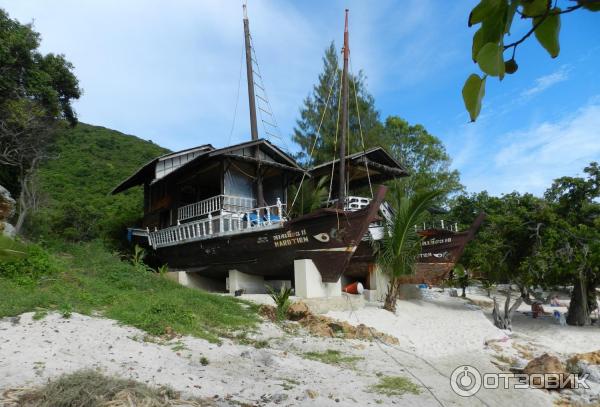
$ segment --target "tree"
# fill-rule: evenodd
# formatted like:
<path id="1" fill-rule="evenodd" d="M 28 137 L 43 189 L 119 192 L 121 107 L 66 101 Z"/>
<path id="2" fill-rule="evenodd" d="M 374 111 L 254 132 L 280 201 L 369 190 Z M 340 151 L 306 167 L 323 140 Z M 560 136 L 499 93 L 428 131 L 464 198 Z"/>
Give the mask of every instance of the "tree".
<path id="1" fill-rule="evenodd" d="M 488 76 L 497 77 L 502 80 L 506 74 L 513 74 L 517 71 L 516 52 L 518 47 L 533 35 L 552 58 L 556 58 L 560 51 L 559 37 L 561 26 L 561 15 L 579 10 L 600 11 L 600 0 L 574 0 L 564 1 L 565 5 L 559 8 L 558 0 L 481 0 L 472 10 L 468 19 L 468 26 L 480 25 L 478 29 L 473 35 L 472 48 L 472 58 L 484 75 L 472 74 L 468 77 L 462 90 L 462 94 L 466 109 L 469 113 L 471 121 L 475 121 L 480 112 L 485 91 L 485 86 Z M 508 41 L 514 22 L 519 19 L 531 28 L 520 38 L 514 41 Z"/>
<path id="2" fill-rule="evenodd" d="M 10 19 L 7 13 L 0 9 L 0 98 L 0 164 L 14 168 L 19 187 L 18 197 L 19 207 L 19 214 L 16 226 L 17 233 L 21 230 L 28 211 L 35 205 L 36 197 L 35 175 L 40 162 L 47 158 L 47 151 L 52 142 L 56 125 L 63 118 L 73 126 L 78 121 L 71 105 L 71 101 L 80 97 L 81 93 L 77 79 L 73 73 L 73 66 L 61 55 L 48 54 L 44 55 L 39 52 L 40 36 L 32 28 L 30 24 L 24 25 L 15 20 Z M 3 174 L 12 173 L 4 169 Z"/>
<path id="3" fill-rule="evenodd" d="M 392 202 L 396 209 L 392 224 L 388 228 L 377 249 L 377 260 L 384 272 L 388 273 L 390 279 L 384 303 L 384 309 L 395 313 L 400 277 L 414 272 L 417 258 L 421 248 L 420 243 L 422 239 L 415 229 L 415 225 L 421 223 L 426 215 L 427 210 L 442 192 L 436 191 L 422 191 L 408 198 L 403 192 L 403 187 L 396 186 L 390 190 Z"/>
<path id="4" fill-rule="evenodd" d="M 485 192 L 476 195 L 457 197 L 452 208 L 453 215 L 463 223 L 470 222 L 479 211 L 485 211 L 488 215 L 485 222 L 475 240 L 468 245 L 461 261 L 468 268 L 475 270 L 485 278 L 496 283 L 516 283 L 521 293 L 520 299 L 529 305 L 535 301 L 548 302 L 550 296 L 544 298 L 534 292 L 534 288 L 539 287 L 548 290 L 558 286 L 573 286 L 567 322 L 571 325 L 589 325 L 591 321 L 590 314 L 597 307 L 596 290 L 600 283 L 600 169 L 597 163 L 592 163 L 584 169 L 586 177 L 564 177 L 557 179 L 541 199 L 528 194 L 511 193 L 500 197 L 491 197 Z M 510 323 L 510 310 L 515 308 L 506 304 L 505 311 L 509 318 L 502 323 Z"/>
<path id="5" fill-rule="evenodd" d="M 375 100 L 366 88 L 366 80 L 363 73 L 359 71 L 358 75 L 350 75 L 348 152 L 353 153 L 381 145 L 409 170 L 411 176 L 404 181 L 405 192 L 411 194 L 420 190 L 443 189 L 449 194 L 461 191 L 463 187 L 460 183 L 458 171 L 450 169 L 451 161 L 440 139 L 432 135 L 421 125 L 412 125 L 397 116 L 389 116 L 383 125 L 375 106 Z M 340 72 L 339 61 L 333 41 L 325 52 L 323 59 L 323 70 L 310 95 L 305 99 L 294 133 L 293 140 L 300 146 L 301 150 L 297 157 L 308 166 L 330 161 L 337 156 L 336 143 L 336 128 L 339 136 L 338 115 L 340 87 Z"/>
<path id="6" fill-rule="evenodd" d="M 340 134 L 338 114 L 339 109 L 341 73 L 338 54 L 333 41 L 326 50 L 323 59 L 323 70 L 310 95 L 304 100 L 304 104 L 300 111 L 300 117 L 294 130 L 293 140 L 300 146 L 301 150 L 297 157 L 301 161 L 306 165 L 310 166 L 329 161 L 337 157 L 336 138 Z M 366 148 L 378 144 L 377 139 L 381 132 L 382 126 L 379 119 L 379 114 L 374 106 L 374 99 L 366 89 L 364 74 L 360 71 L 357 75 L 349 73 L 349 134 L 347 142 L 349 154 L 363 150 L 362 139 Z"/>
<path id="7" fill-rule="evenodd" d="M 597 162 L 593 162 L 583 170 L 587 177 L 562 177 L 556 180 L 546 192 L 545 196 L 547 200 L 553 204 L 556 215 L 556 222 L 548 228 L 547 234 L 545 257 L 546 265 L 545 270 L 548 278 L 559 279 L 571 282 L 574 286 L 571 296 L 571 301 L 567 321 L 568 325 L 589 325 L 591 321 L 590 314 L 597 308 L 596 289 L 600 284 L 600 168 Z"/>
<path id="8" fill-rule="evenodd" d="M 440 190 L 445 191 L 444 199 L 448 194 L 461 192 L 464 188 L 460 181 L 459 171 L 450 169 L 452 161 L 440 139 L 430 133 L 421 125 L 411 125 L 400 117 L 390 116 L 386 120 L 381 142 L 396 159 L 407 167 L 411 175 L 402 180 L 405 193 L 410 194 L 425 190 Z"/>

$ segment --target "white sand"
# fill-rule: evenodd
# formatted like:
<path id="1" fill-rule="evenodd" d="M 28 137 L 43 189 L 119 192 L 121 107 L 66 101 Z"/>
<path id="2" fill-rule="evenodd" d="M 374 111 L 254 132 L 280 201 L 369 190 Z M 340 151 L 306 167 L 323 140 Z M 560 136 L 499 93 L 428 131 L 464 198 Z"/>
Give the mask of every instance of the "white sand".
<path id="1" fill-rule="evenodd" d="M 40 321 L 33 321 L 31 313 L 23 314 L 18 322 L 5 319 L 0 321 L 0 389 L 42 383 L 61 374 L 84 368 L 91 368 L 152 384 L 168 385 L 187 394 L 206 397 L 218 396 L 219 405 L 228 405 L 232 402 L 266 405 L 411 405 L 440 406 L 428 389 L 446 406 L 513 405 L 543 406 L 551 404 L 557 396 L 538 390 L 481 390 L 475 398 L 462 398 L 453 393 L 449 384 L 449 375 L 458 365 L 469 364 L 484 372 L 499 372 L 491 362 L 495 351 L 484 342 L 507 337 L 505 333 L 495 328 L 481 311 L 465 305 L 464 300 L 443 296 L 427 300 L 399 302 L 397 316 L 372 306 L 350 312 L 329 312 L 330 316 L 356 323 L 361 322 L 399 338 L 400 344 L 392 348 L 378 343 L 312 337 L 301 331 L 296 335 L 289 335 L 271 323 L 262 324 L 259 332 L 250 336 L 268 340 L 269 346 L 263 350 L 226 341 L 220 347 L 201 339 L 186 337 L 163 344 L 143 342 L 144 333 L 134 328 L 122 326 L 111 320 L 74 314 L 69 320 L 53 314 Z M 600 331 L 571 329 L 553 326 L 534 321 L 536 341 L 549 347 L 556 346 L 562 342 L 588 342 L 583 350 L 592 349 L 592 336 Z M 368 387 L 378 381 L 378 375 L 407 377 L 421 387 L 421 394 L 390 397 L 370 392 Z M 346 354 L 362 357 L 355 368 L 329 365 L 306 359 L 303 354 L 310 351 L 322 351 L 335 348 Z M 519 318 L 515 322 L 518 340 L 526 342 L 531 340 L 521 336 L 521 325 L 530 322 Z M 204 355 L 211 363 L 204 367 L 199 361 Z M 501 343 L 507 350 L 516 338 Z M 567 353 L 577 346 L 570 345 L 563 350 Z M 555 336 L 559 331 L 561 340 Z"/>

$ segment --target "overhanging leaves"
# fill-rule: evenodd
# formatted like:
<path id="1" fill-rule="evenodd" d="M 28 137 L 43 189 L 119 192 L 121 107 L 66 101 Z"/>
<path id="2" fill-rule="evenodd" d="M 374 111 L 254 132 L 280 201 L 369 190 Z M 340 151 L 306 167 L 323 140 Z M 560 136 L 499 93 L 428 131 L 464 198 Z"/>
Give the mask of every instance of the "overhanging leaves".
<path id="1" fill-rule="evenodd" d="M 479 52 L 477 56 L 477 62 L 481 70 L 485 73 L 492 76 L 498 76 L 502 79 L 505 72 L 503 56 L 503 45 L 496 43 L 486 43 Z"/>
<path id="2" fill-rule="evenodd" d="M 471 121 L 475 121 L 480 112 L 483 98 L 485 94 L 485 77 L 481 78 L 475 74 L 471 74 L 466 81 L 462 90 L 462 94 L 465 106 L 469 113 Z"/>
<path id="3" fill-rule="evenodd" d="M 538 17 L 533 19 L 533 25 L 538 25 L 535 31 L 535 35 L 538 41 L 548 52 L 552 58 L 556 58 L 560 52 L 559 35 L 561 25 L 560 18 L 560 8 L 554 8 L 551 14 L 545 17 Z"/>

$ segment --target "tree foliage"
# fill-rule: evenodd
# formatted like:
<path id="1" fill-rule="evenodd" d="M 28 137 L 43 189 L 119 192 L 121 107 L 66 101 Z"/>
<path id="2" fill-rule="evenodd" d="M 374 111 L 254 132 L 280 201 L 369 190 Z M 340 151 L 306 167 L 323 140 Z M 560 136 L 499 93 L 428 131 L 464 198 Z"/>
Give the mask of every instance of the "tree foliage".
<path id="1" fill-rule="evenodd" d="M 125 228 L 134 225 L 141 218 L 143 211 L 142 189 L 136 188 L 114 196 L 110 195 L 110 191 L 121 181 L 130 175 L 142 165 L 168 151 L 152 143 L 105 128 L 79 123 L 75 128 L 64 126 L 58 131 L 51 153 L 55 158 L 44 163 L 39 170 L 39 179 L 41 198 L 40 210 L 27 224 L 26 230 L 30 236 L 44 240 L 88 241 L 95 239 L 101 239 L 113 243 L 125 241 Z"/>
<path id="2" fill-rule="evenodd" d="M 443 198 L 449 194 L 456 193 L 463 190 L 459 172 L 450 168 L 452 161 L 440 139 L 430 133 L 421 125 L 411 125 L 406 121 L 396 116 L 391 116 L 386 119 L 384 129 L 380 138 L 380 143 L 401 163 L 409 169 L 410 176 L 401 180 L 405 194 L 409 195 L 420 191 L 431 190 L 445 191 L 439 198 Z"/>
<path id="3" fill-rule="evenodd" d="M 472 10 L 468 19 L 468 27 L 477 26 L 477 31 L 473 34 L 472 47 L 472 59 L 478 66 L 482 75 L 472 74 L 467 78 L 462 91 L 463 101 L 472 121 L 476 120 L 480 112 L 483 98 L 485 93 L 485 84 L 487 76 L 498 77 L 501 81 L 506 74 L 513 74 L 517 71 L 516 52 L 518 47 L 526 40 L 533 35 L 541 46 L 547 51 L 551 58 L 556 58 L 560 52 L 560 44 L 559 37 L 561 26 L 561 16 L 579 9 L 591 11 L 600 11 L 600 0 L 573 0 L 565 1 L 565 8 L 558 7 L 558 1 L 544 0 L 481 0 Z M 525 34 L 519 39 L 512 41 L 508 41 L 514 23 L 519 20 L 528 28 Z"/>
<path id="4" fill-rule="evenodd" d="M 77 79 L 73 72 L 73 66 L 62 55 L 48 54 L 44 55 L 38 51 L 40 37 L 30 24 L 24 25 L 11 18 L 0 8 L 0 165 L 13 167 L 14 171 L 2 170 L 3 176 L 11 175 L 18 180 L 19 216 L 16 227 L 19 232 L 29 210 L 35 206 L 36 194 L 35 176 L 39 163 L 48 158 L 47 151 L 53 140 L 55 127 L 59 120 L 65 119 L 73 126 L 76 122 L 76 116 L 71 104 L 72 100 L 79 98 L 81 94 Z"/>
<path id="5" fill-rule="evenodd" d="M 463 224 L 469 224 L 479 212 L 484 211 L 488 216 L 477 237 L 466 249 L 461 262 L 485 279 L 498 283 L 512 283 L 518 285 L 525 301 L 530 303 L 535 287 L 549 288 L 573 285 L 571 305 L 567 322 L 573 325 L 589 325 L 589 314 L 596 307 L 595 290 L 600 284 L 600 169 L 597 163 L 592 163 L 584 169 L 585 177 L 563 177 L 556 180 L 542 198 L 515 192 L 494 198 L 485 192 L 456 198 L 451 214 Z"/>
<path id="6" fill-rule="evenodd" d="M 390 116 L 382 123 L 373 96 L 367 91 L 365 75 L 361 72 L 350 76 L 348 153 L 359 152 L 372 147 L 382 146 L 410 171 L 411 176 L 404 183 L 404 192 L 410 194 L 423 190 L 440 189 L 451 195 L 462 190 L 458 171 L 450 169 L 451 161 L 441 140 L 427 131 L 422 125 L 412 125 L 398 116 Z M 336 148 L 336 128 L 339 136 L 338 118 L 340 81 L 340 65 L 334 42 L 325 51 L 323 59 L 323 69 L 310 95 L 305 99 L 294 133 L 294 140 L 300 147 L 299 159 L 308 166 L 330 161 L 338 156 Z"/>
<path id="7" fill-rule="evenodd" d="M 301 150 L 297 157 L 301 161 L 308 165 L 314 165 L 332 160 L 338 156 L 339 141 L 336 143 L 336 135 L 341 133 L 338 116 L 340 95 L 341 69 L 338 55 L 333 41 L 326 50 L 323 59 L 323 69 L 318 78 L 318 82 L 305 100 L 294 130 L 293 140 L 300 146 Z M 379 114 L 374 105 L 374 97 L 366 90 L 366 79 L 362 71 L 355 74 L 349 73 L 349 121 L 348 152 L 352 153 L 363 150 L 360 127 L 366 147 L 375 145 L 382 126 L 379 119 Z"/>

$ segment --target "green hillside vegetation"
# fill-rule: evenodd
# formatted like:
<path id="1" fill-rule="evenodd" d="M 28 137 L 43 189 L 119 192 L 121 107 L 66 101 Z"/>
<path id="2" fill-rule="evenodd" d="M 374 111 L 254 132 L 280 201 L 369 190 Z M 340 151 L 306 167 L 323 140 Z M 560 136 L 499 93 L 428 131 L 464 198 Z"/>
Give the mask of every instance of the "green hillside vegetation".
<path id="1" fill-rule="evenodd" d="M 110 195 L 110 191 L 120 182 L 131 174 L 138 168 L 152 159 L 169 151 L 151 142 L 102 127 L 79 123 L 75 128 L 61 128 L 51 152 L 52 158 L 44 163 L 39 171 L 40 209 L 28 222 L 28 234 L 32 237 L 46 241 L 58 240 L 77 241 L 88 241 L 99 238 L 112 243 L 124 240 L 126 227 L 133 225 L 142 215 L 142 189 L 137 188 L 115 196 Z"/>
<path id="2" fill-rule="evenodd" d="M 138 328 L 152 335 L 191 334 L 217 343 L 219 337 L 235 331 L 251 329 L 258 321 L 256 306 L 239 301 L 233 298 L 187 288 L 150 269 L 141 263 L 121 260 L 119 256 L 108 251 L 101 241 L 88 243 L 69 243 L 54 247 L 49 251 L 33 244 L 27 246 L 27 256 L 14 258 L 0 263 L 0 318 L 35 311 L 34 319 L 43 318 L 47 312 L 58 311 L 67 319 L 74 312 L 89 315 L 96 311 L 107 317 Z"/>

